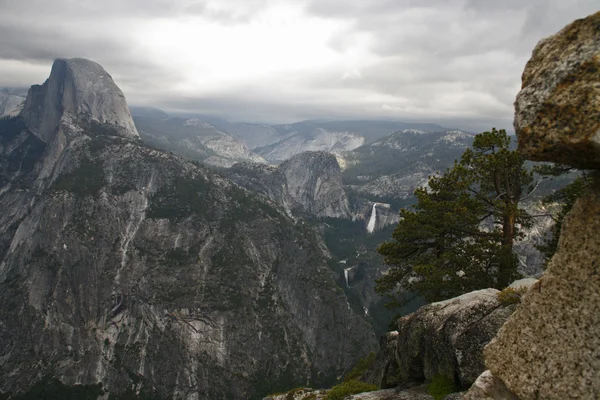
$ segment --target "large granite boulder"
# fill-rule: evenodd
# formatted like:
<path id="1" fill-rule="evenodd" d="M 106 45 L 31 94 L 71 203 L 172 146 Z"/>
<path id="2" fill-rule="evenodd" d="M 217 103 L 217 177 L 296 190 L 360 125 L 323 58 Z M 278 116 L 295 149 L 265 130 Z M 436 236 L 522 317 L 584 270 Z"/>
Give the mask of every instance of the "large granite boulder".
<path id="1" fill-rule="evenodd" d="M 600 184 L 597 178 L 590 192 L 579 199 L 564 223 L 558 250 L 549 265 L 545 274 L 523 298 L 522 305 L 501 329 L 497 337 L 485 350 L 486 364 L 495 376 L 503 380 L 509 389 L 523 399 L 596 399 L 600 397 Z"/>
<path id="2" fill-rule="evenodd" d="M 498 289 L 484 289 L 465 294 L 455 298 L 421 307 L 418 311 L 402 318 L 398 321 L 398 333 L 396 357 L 399 368 L 399 377 L 402 382 L 420 382 L 431 379 L 437 375 L 442 375 L 464 386 L 471 385 L 485 369 L 483 357 L 483 349 L 495 335 L 513 311 L 515 305 L 501 305 L 498 299 Z"/>
<path id="3" fill-rule="evenodd" d="M 528 159 L 540 161 L 549 161 L 571 165 L 580 168 L 600 168 L 600 11 L 586 18 L 575 21 L 555 35 L 541 41 L 535 48 L 522 76 L 522 87 L 515 104 L 516 109 L 514 125 L 518 138 L 519 149 Z"/>

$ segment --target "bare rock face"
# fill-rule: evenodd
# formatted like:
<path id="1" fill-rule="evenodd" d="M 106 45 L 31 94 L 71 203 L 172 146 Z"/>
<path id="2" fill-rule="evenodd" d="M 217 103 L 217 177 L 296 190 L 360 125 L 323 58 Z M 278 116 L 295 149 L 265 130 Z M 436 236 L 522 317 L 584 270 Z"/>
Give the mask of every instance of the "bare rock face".
<path id="1" fill-rule="evenodd" d="M 469 390 L 462 398 L 464 400 L 518 400 L 518 398 L 506 388 L 505 384 L 499 379 L 493 376 L 493 375 L 488 369 L 478 377 L 476 381 Z"/>
<path id="2" fill-rule="evenodd" d="M 515 105 L 516 109 L 514 125 L 518 137 L 519 149 L 528 159 L 539 161 L 549 161 L 571 165 L 580 168 L 600 168 L 600 162 L 600 51 L 600 11 L 586 18 L 575 21 L 553 36 L 543 40 L 537 45 L 522 77 L 522 89 L 517 98 Z"/>
<path id="3" fill-rule="evenodd" d="M 73 59 L 58 59 L 54 62 L 50 76 L 44 84 L 31 86 L 21 114 L 29 129 L 39 136 L 43 141 L 49 141 L 63 119 L 70 118 L 75 122 L 84 122 L 89 125 L 98 124 L 110 127 L 120 136 L 136 138 L 138 134 L 122 91 L 117 87 L 112 78 L 100 65 L 90 60 L 77 58 Z"/>
<path id="4" fill-rule="evenodd" d="M 525 296 L 521 305 L 500 331 L 497 338 L 485 349 L 486 366 L 523 400 L 546 399 L 597 399 L 600 395 L 600 235 L 600 183 L 596 180 L 593 189 L 578 201 L 564 223 L 558 250 L 540 281 Z"/>
<path id="5" fill-rule="evenodd" d="M 361 378 L 361 380 L 385 389 L 397 386 L 399 383 L 398 365 L 395 358 L 395 354 L 397 345 L 398 331 L 391 331 L 381 338 L 380 345 L 380 350 L 370 368 L 365 372 Z"/>
<path id="6" fill-rule="evenodd" d="M 281 169 L 286 177 L 288 191 L 294 200 L 303 206 L 305 210 L 318 216 L 327 217 L 345 217 L 349 215 L 349 202 L 343 188 L 341 171 L 335 156 L 329 153 L 321 152 L 305 152 L 294 156 L 280 165 Z"/>
<path id="7" fill-rule="evenodd" d="M 499 303 L 497 289 L 484 289 L 462 295 L 458 297 L 422 307 L 416 312 L 398 320 L 398 334 L 396 356 L 401 381 L 405 382 L 430 380 L 437 375 L 443 375 L 450 379 L 458 379 L 461 386 L 467 386 L 473 383 L 484 370 L 483 349 L 495 335 L 513 311 L 514 306 L 504 306 Z"/>
<path id="8" fill-rule="evenodd" d="M 236 164 L 226 173 L 235 182 L 269 199 L 289 211 L 301 211 L 321 217 L 350 218 L 350 208 L 348 198 L 343 188 L 341 171 L 335 156 L 329 153 L 321 152 L 304 152 L 294 156 L 277 167 L 247 163 Z"/>

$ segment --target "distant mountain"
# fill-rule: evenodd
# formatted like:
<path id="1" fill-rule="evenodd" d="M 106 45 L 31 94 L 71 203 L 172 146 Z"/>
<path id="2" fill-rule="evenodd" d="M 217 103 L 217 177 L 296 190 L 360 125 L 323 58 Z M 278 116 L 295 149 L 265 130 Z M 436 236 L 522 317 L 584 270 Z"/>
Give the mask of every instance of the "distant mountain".
<path id="1" fill-rule="evenodd" d="M 338 154 L 355 149 L 395 130 L 411 127 L 419 127 L 430 130 L 442 128 L 434 124 L 411 124 L 387 121 L 357 121 L 334 121 L 330 122 L 310 121 L 305 121 L 287 125 L 274 125 L 273 129 L 279 134 L 279 140 L 253 150 L 271 162 L 278 163 L 304 151 L 324 151 Z"/>
<path id="2" fill-rule="evenodd" d="M 27 89 L 19 88 L 0 88 L 0 117 L 7 116 L 15 116 L 19 114 L 25 101 L 27 93 Z"/>
<path id="3" fill-rule="evenodd" d="M 172 152 L 190 160 L 200 161 L 210 165 L 222 167 L 229 167 L 237 162 L 246 161 L 261 163 L 267 163 L 262 157 L 249 150 L 245 143 L 232 135 L 222 131 L 213 125 L 198 118 L 169 117 L 167 113 L 159 109 L 138 107 L 133 109 L 134 120 L 143 141 L 148 144 L 159 149 Z"/>
<path id="4" fill-rule="evenodd" d="M 465 149 L 472 145 L 474 134 L 456 130 L 428 131 L 412 129 L 406 129 L 391 133 L 368 144 L 343 154 L 340 161 L 344 167 L 343 175 L 345 184 L 349 189 L 374 200 L 378 199 L 398 204 L 404 204 L 411 201 L 415 189 L 426 184 L 429 176 L 437 172 L 443 172 L 452 165 L 453 161 L 460 158 Z"/>

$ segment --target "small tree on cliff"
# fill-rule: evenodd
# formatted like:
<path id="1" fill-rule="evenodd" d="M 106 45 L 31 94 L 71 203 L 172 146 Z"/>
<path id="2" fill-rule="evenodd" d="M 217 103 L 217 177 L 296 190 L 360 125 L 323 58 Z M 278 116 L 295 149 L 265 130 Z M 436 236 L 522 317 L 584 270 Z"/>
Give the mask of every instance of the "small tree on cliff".
<path id="1" fill-rule="evenodd" d="M 584 172 L 566 186 L 547 195 L 541 200 L 545 204 L 559 203 L 559 209 L 554 217 L 555 223 L 551 231 L 552 236 L 546 243 L 536 246 L 539 251 L 545 256 L 547 262 L 551 259 L 557 249 L 562 226 L 564 219 L 574 205 L 576 200 L 588 189 L 592 181 L 591 176 Z M 577 172 L 577 169 L 569 166 L 550 164 L 544 164 L 534 168 L 535 172 L 544 177 L 558 177 Z"/>
<path id="2" fill-rule="evenodd" d="M 455 296 L 473 290 L 486 287 L 505 288 L 517 275 L 517 259 L 512 250 L 514 241 L 519 237 L 519 226 L 527 226 L 529 219 L 527 213 L 518 207 L 519 201 L 531 190 L 532 174 L 524 168 L 524 159 L 515 151 L 510 149 L 510 139 L 504 130 L 493 130 L 476 135 L 472 149 L 467 149 L 458 162 L 442 176 L 431 177 L 427 187 L 415 190 L 417 202 L 413 210 L 401 210 L 401 220 L 393 234 L 393 241 L 383 243 L 378 250 L 385 258 L 386 263 L 393 266 L 389 273 L 378 281 L 377 290 L 381 293 L 393 295 L 399 285 L 404 289 L 418 293 L 431 302 Z"/>

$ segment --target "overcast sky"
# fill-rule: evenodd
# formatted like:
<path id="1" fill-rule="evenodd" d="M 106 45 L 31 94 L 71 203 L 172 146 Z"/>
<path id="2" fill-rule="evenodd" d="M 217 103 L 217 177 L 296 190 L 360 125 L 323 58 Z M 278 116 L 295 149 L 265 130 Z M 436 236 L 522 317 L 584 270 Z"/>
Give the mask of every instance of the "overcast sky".
<path id="1" fill-rule="evenodd" d="M 440 122 L 450 126 L 476 131 L 495 127 L 512 129 L 513 102 L 520 86 L 520 75 L 536 43 L 573 20 L 600 10 L 597 0 L 205 0 L 0 0 L 0 86 L 26 86 L 46 80 L 53 59 L 59 57 L 86 57 L 103 65 L 124 92 L 130 105 L 148 105 L 174 111 L 215 114 L 232 119 L 259 122 L 289 122 L 312 118 L 386 118 L 410 121 Z"/>

